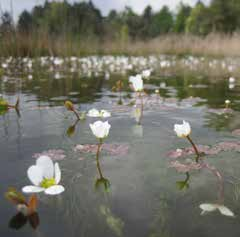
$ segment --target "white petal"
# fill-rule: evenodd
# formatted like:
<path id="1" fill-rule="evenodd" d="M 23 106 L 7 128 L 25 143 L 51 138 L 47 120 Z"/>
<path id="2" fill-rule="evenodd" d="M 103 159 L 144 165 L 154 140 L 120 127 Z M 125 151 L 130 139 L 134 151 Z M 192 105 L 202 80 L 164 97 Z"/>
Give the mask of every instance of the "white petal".
<path id="1" fill-rule="evenodd" d="M 94 108 L 90 110 L 89 110 L 87 115 L 90 117 L 99 117 L 100 115 L 98 110 Z"/>
<path id="2" fill-rule="evenodd" d="M 201 204 L 199 207 L 205 212 L 211 212 L 216 210 L 217 208 L 218 207 L 214 204 L 207 203 L 205 204 Z"/>
<path id="3" fill-rule="evenodd" d="M 37 159 L 36 165 L 42 168 L 43 172 L 44 179 L 45 178 L 53 178 L 54 176 L 54 167 L 53 162 L 50 157 L 46 156 L 42 156 Z"/>
<path id="4" fill-rule="evenodd" d="M 228 208 L 224 206 L 219 206 L 218 208 L 222 215 L 233 217 L 234 217 L 234 213 Z"/>
<path id="5" fill-rule="evenodd" d="M 26 186 L 22 188 L 22 192 L 27 193 L 38 193 L 44 191 L 44 188 L 36 186 Z"/>
<path id="6" fill-rule="evenodd" d="M 61 171 L 58 163 L 55 163 L 55 180 L 56 184 L 60 184 L 59 183 L 61 179 Z"/>
<path id="7" fill-rule="evenodd" d="M 65 188 L 63 186 L 59 185 L 56 185 L 52 186 L 49 188 L 45 190 L 45 194 L 52 195 L 57 195 L 63 192 L 64 192 Z"/>
<path id="8" fill-rule="evenodd" d="M 43 172 L 41 168 L 37 166 L 33 165 L 35 166 L 28 167 L 30 168 L 28 169 L 27 174 L 29 179 L 32 183 L 33 184 L 37 186 L 42 182 L 43 178 Z"/>

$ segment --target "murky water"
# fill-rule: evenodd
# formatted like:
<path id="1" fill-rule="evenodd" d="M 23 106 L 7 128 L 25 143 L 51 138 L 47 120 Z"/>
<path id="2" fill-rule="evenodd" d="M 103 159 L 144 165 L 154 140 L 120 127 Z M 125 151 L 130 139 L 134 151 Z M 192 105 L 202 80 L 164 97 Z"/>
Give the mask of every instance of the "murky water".
<path id="1" fill-rule="evenodd" d="M 33 236 L 79 236 L 83 237 L 106 236 L 168 237 L 186 236 L 206 237 L 219 236 L 239 236 L 240 208 L 240 171 L 239 149 L 227 149 L 216 154 L 204 156 L 208 163 L 215 166 L 224 177 L 224 204 L 236 214 L 234 218 L 227 217 L 215 211 L 203 216 L 199 205 L 203 203 L 214 203 L 218 198 L 218 182 L 216 177 L 206 170 L 190 171 L 189 189 L 179 190 L 175 182 L 185 180 L 185 174 L 178 173 L 175 169 L 169 167 L 171 160 L 168 156 L 169 151 L 189 147 L 188 140 L 177 138 L 173 130 L 173 125 L 187 119 L 192 125 L 192 138 L 197 144 L 214 146 L 222 142 L 239 142 L 239 137 L 231 133 L 240 127 L 240 86 L 236 83 L 235 88 L 229 89 L 227 81 L 212 82 L 207 78 L 176 77 L 169 75 L 164 77 L 155 73 L 149 80 L 145 80 L 146 96 L 142 125 L 138 126 L 132 116 L 133 107 L 128 105 L 134 96 L 128 85 L 128 75 L 111 74 L 109 80 L 102 74 L 91 76 L 80 76 L 75 73 L 65 74 L 56 79 L 52 73 L 34 70 L 33 78 L 28 78 L 26 73 L 9 68 L 0 81 L 0 92 L 6 100 L 13 104 L 20 96 L 20 116 L 13 109 L 0 116 L 0 145 L 1 155 L 0 178 L 1 182 L 0 189 L 2 196 L 10 186 L 19 190 L 30 182 L 27 177 L 27 168 L 35 163 L 35 154 L 52 151 L 62 170 L 62 183 L 65 187 L 65 192 L 58 196 L 47 196 L 39 193 L 38 213 L 41 224 L 34 231 L 28 223 L 17 230 L 8 226 L 12 217 L 17 214 L 14 206 L 2 197 L 0 204 L 0 236 L 9 237 L 20 236 L 24 237 Z M 77 144 L 97 144 L 96 140 L 89 128 L 89 123 L 95 121 L 92 117 L 75 124 L 74 115 L 67 111 L 63 105 L 65 100 L 70 100 L 82 111 L 87 111 L 94 107 L 111 111 L 112 117 L 108 119 L 112 126 L 109 137 L 105 140 L 107 144 L 124 145 L 124 152 L 117 154 L 102 151 L 100 159 L 101 170 L 104 176 L 111 184 L 109 190 L 105 191 L 102 183 L 97 190 L 95 183 L 99 177 L 94 153 L 85 153 L 74 150 Z M 122 96 L 123 105 L 118 105 L 120 93 L 111 91 L 117 80 L 122 80 L 124 85 Z M 231 100 L 231 111 L 223 112 L 225 99 Z M 72 133 L 67 133 L 69 127 L 74 125 Z M 154 92 L 159 89 L 160 96 Z"/>

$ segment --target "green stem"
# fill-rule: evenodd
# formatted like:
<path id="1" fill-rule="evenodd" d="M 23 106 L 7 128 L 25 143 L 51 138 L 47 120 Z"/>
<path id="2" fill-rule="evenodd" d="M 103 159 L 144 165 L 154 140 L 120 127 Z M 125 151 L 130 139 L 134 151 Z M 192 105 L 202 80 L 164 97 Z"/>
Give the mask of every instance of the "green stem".
<path id="1" fill-rule="evenodd" d="M 75 109 L 72 110 L 76 116 L 78 120 L 80 120 L 80 116 L 79 115 L 75 110 Z"/>
<path id="2" fill-rule="evenodd" d="M 96 156 L 97 167 L 101 180 L 103 177 L 103 176 L 100 165 L 99 158 L 100 153 L 100 149 L 102 145 L 102 144 L 101 140 L 98 145 Z"/>
<path id="3" fill-rule="evenodd" d="M 193 147 L 194 150 L 196 154 L 196 161 L 198 164 L 199 160 L 200 155 L 196 146 L 190 137 L 191 136 L 187 136 L 188 141 L 190 142 Z"/>
<path id="4" fill-rule="evenodd" d="M 138 124 L 139 125 L 141 125 L 141 123 L 143 115 L 143 111 L 144 107 L 143 102 L 143 98 L 141 92 L 139 92 L 139 96 L 141 103 L 141 109 L 140 113 L 141 111 L 140 118 Z"/>
<path id="5" fill-rule="evenodd" d="M 187 183 L 189 181 L 190 177 L 190 176 L 189 172 L 186 172 L 186 176 L 185 183 Z"/>

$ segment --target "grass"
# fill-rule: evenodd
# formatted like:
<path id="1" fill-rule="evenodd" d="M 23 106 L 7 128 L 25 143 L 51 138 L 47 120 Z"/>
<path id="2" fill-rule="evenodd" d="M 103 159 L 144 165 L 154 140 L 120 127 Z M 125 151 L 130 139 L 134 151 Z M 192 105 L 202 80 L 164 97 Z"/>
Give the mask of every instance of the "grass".
<path id="1" fill-rule="evenodd" d="M 83 39 L 76 37 L 72 37 L 65 35 L 57 37 L 51 37 L 47 34 L 43 32 L 37 32 L 36 34 L 30 35 L 16 33 L 6 34 L 0 38 L 0 56 L 27 56 L 31 57 L 44 56 L 68 56 L 73 55 L 80 56 L 94 54 L 115 54 L 138 55 L 161 54 L 167 54 L 184 55 L 188 54 L 206 56 L 221 57 L 232 56 L 230 57 L 240 56 L 240 34 L 229 35 L 215 34 L 211 34 L 205 37 L 201 37 L 190 35 L 166 35 L 147 41 L 142 41 L 140 40 L 125 42 L 118 40 L 97 40 L 93 38 Z"/>

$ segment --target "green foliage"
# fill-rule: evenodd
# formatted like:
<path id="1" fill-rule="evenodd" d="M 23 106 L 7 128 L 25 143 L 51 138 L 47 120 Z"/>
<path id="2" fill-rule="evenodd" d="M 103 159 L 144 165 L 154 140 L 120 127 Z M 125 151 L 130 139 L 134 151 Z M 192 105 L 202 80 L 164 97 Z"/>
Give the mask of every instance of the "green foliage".
<path id="1" fill-rule="evenodd" d="M 35 6 L 31 11 L 24 10 L 20 15 L 16 27 L 13 21 L 11 14 L 7 12 L 3 12 L 0 19 L 0 31 L 1 35 L 10 34 L 14 36 L 16 32 L 33 37 L 37 37 L 42 34 L 47 39 L 49 35 L 53 40 L 57 37 L 64 40 L 69 39 L 94 41 L 98 43 L 105 39 L 116 40 L 124 44 L 132 40 L 141 39 L 148 39 L 171 32 L 180 33 L 188 33 L 200 35 L 206 35 L 211 32 L 232 33 L 239 30 L 240 24 L 240 1 L 234 0 L 211 0 L 209 5 L 205 5 L 199 0 L 193 8 L 186 4 L 180 3 L 176 13 L 171 12 L 167 6 L 163 6 L 159 11 L 155 12 L 152 10 L 151 6 L 147 6 L 144 10 L 142 14 L 136 14 L 129 6 L 120 12 L 113 10 L 104 18 L 101 13 L 94 5 L 91 1 L 76 1 L 72 2 L 67 0 L 61 1 L 50 1 L 46 0 L 44 4 Z M 12 36 L 13 41 L 17 40 Z"/>
<path id="2" fill-rule="evenodd" d="M 239 29 L 239 25 L 240 21 L 239 19 L 240 9 L 240 2 L 235 0 L 227 0 L 229 1 L 221 0 L 212 0 L 210 7 L 211 14 L 212 18 L 212 23 L 215 31 L 223 32 L 227 33 L 231 33 L 238 29 Z"/>
<path id="3" fill-rule="evenodd" d="M 186 32 L 189 33 L 205 35 L 210 32 L 210 24 L 209 20 L 210 18 L 209 9 L 205 7 L 203 3 L 202 2 L 198 2 L 194 8 L 192 10 L 189 17 L 187 18 L 186 25 Z"/>
<path id="4" fill-rule="evenodd" d="M 187 20 L 190 15 L 191 11 L 191 7 L 187 5 L 185 5 L 182 3 L 180 3 L 176 17 L 175 23 L 174 26 L 174 32 L 179 33 L 180 33 L 184 32 L 186 28 L 186 24 Z"/>
<path id="5" fill-rule="evenodd" d="M 158 13 L 154 14 L 152 21 L 152 23 L 150 27 L 150 35 L 153 37 L 155 37 L 161 34 L 167 33 L 171 31 L 173 27 L 173 18 L 171 13 L 168 7 L 166 6 L 164 6 Z"/>
<path id="6" fill-rule="evenodd" d="M 0 111 L 3 111 L 8 110 L 8 102 L 5 100 L 1 98 L 0 99 Z"/>

